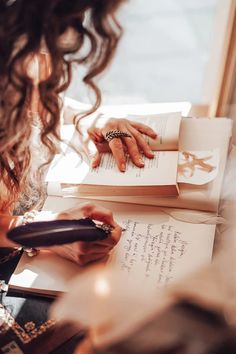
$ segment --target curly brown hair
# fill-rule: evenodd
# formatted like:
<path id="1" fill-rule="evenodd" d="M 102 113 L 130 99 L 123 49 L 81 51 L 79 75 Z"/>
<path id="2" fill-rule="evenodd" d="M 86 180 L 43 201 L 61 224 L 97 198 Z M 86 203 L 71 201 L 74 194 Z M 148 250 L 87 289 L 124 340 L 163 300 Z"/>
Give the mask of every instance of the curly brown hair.
<path id="1" fill-rule="evenodd" d="M 40 138 L 43 145 L 47 148 L 50 157 L 56 152 L 55 139 L 59 141 L 58 127 L 60 120 L 61 103 L 58 95 L 67 88 L 71 81 L 73 63 L 86 65 L 87 71 L 83 81 L 95 92 L 95 102 L 88 114 L 96 110 L 101 102 L 101 93 L 93 79 L 106 68 L 112 57 L 117 46 L 122 30 L 115 17 L 116 10 L 124 0 L 0 0 L 0 192 L 0 209 L 12 207 L 19 196 L 20 192 L 24 190 L 31 163 L 30 139 L 32 132 L 32 115 L 29 108 L 35 91 L 35 84 L 29 72 L 29 63 L 35 55 L 40 55 L 41 47 L 45 47 L 49 55 L 50 71 L 47 77 L 37 83 L 37 88 L 40 102 L 39 117 L 41 128 Z M 73 31 L 73 40 L 67 43 L 63 43 L 62 36 L 69 31 Z M 7 190 L 7 198 L 3 197 L 3 190 Z"/>

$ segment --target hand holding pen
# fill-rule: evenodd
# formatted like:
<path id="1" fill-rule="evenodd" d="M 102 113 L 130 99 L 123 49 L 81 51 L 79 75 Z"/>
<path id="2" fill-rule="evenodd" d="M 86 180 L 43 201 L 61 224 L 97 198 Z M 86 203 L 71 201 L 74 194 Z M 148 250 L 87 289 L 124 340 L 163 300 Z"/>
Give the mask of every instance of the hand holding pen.
<path id="1" fill-rule="evenodd" d="M 71 219 L 84 217 L 99 221 L 106 224 L 110 225 L 112 227 L 112 231 L 110 235 L 106 238 L 104 240 L 91 242 L 77 242 L 69 244 L 62 246 L 57 246 L 53 247 L 54 251 L 59 254 L 74 261 L 80 265 L 85 265 L 91 262 L 105 258 L 116 244 L 117 244 L 121 236 L 121 228 L 114 220 L 113 215 L 111 211 L 105 208 L 90 203 L 86 203 L 78 208 L 73 208 L 66 211 L 60 214 L 59 218 L 64 219 Z"/>
<path id="2" fill-rule="evenodd" d="M 111 211 L 107 209 L 90 203 L 87 203 L 67 210 L 56 215 L 56 220 L 45 222 L 35 222 L 13 229 L 8 233 L 8 237 L 14 242 L 27 247 L 32 247 L 49 248 L 56 253 L 77 263 L 82 266 L 86 264 L 106 257 L 119 240 L 121 235 L 121 227 L 115 222 Z"/>

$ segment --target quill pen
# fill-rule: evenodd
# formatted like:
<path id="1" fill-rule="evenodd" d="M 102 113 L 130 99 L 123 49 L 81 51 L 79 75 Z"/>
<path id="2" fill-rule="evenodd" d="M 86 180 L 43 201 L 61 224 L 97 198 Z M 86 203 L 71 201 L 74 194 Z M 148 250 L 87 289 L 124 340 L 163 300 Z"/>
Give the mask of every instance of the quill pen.
<path id="1" fill-rule="evenodd" d="M 60 220 L 46 221 L 34 222 L 16 227 L 7 232 L 7 238 L 25 247 L 41 247 L 59 245 L 66 244 L 78 241 L 91 242 L 106 239 L 110 234 L 113 228 L 109 225 L 96 223 L 92 220 L 88 218 L 73 220 Z"/>

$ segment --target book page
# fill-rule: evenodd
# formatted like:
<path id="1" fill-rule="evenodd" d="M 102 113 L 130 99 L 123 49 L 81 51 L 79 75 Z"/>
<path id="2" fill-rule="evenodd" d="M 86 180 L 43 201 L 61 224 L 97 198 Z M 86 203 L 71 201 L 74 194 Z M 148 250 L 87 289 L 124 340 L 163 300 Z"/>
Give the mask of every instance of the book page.
<path id="1" fill-rule="evenodd" d="M 140 116 L 134 115 L 127 116 L 130 120 L 135 121 L 146 124 L 154 130 L 157 134 L 157 138 L 153 139 L 144 135 L 143 136 L 152 148 L 154 150 L 178 150 L 179 140 L 180 125 L 182 117 L 181 113 L 176 113 L 158 114 L 144 115 Z"/>
<path id="2" fill-rule="evenodd" d="M 57 155 L 50 167 L 46 177 L 46 182 L 58 182 L 72 184 L 81 184 L 126 186 L 135 186 L 176 185 L 176 179 L 178 156 L 178 151 L 156 151 L 153 159 L 149 159 L 144 156 L 143 157 L 145 168 L 140 168 L 134 165 L 128 155 L 126 162 L 126 172 L 124 173 L 119 171 L 114 158 L 112 154 L 108 153 L 102 154 L 101 163 L 96 169 L 91 168 L 86 160 L 81 160 L 81 158 L 78 154 L 71 152 L 65 155 Z"/>
<path id="3" fill-rule="evenodd" d="M 161 151 L 159 152 L 155 151 L 153 159 L 149 159 L 144 156 L 143 157 L 145 168 L 139 168 L 133 164 L 129 156 L 126 159 L 126 172 L 124 173 L 119 172 L 116 162 L 112 154 L 107 153 L 102 155 L 100 166 L 94 169 L 90 169 L 90 173 L 86 177 L 83 182 L 87 184 L 112 185 L 128 186 L 151 185 L 176 185 L 177 171 L 178 152 L 174 151 Z"/>
<path id="4" fill-rule="evenodd" d="M 108 208 L 113 211 L 115 220 L 125 226 L 126 230 L 122 233 L 122 237 L 112 253 L 109 264 L 118 265 L 121 270 L 132 276 L 137 275 L 146 280 L 150 286 L 157 287 L 164 286 L 189 274 L 211 261 L 215 230 L 215 225 L 197 223 L 198 213 L 196 212 L 196 223 L 177 220 L 170 215 L 156 207 L 101 202 L 102 206 Z M 41 251 L 38 256 L 34 257 L 23 256 L 9 282 L 11 288 L 25 290 L 41 294 L 48 294 L 53 297 L 58 293 L 68 291 L 67 283 L 85 269 L 71 262 L 48 251 Z M 44 210 L 60 211 L 78 205 L 77 199 L 49 197 L 46 202 Z M 182 219 L 185 211 L 180 211 Z M 186 220 L 190 217 L 186 211 Z"/>
<path id="5" fill-rule="evenodd" d="M 205 225 L 184 223 L 176 220 L 170 217 L 166 220 L 159 217 L 159 224 L 146 224 L 129 220 L 124 223 L 125 231 L 111 259 L 111 264 L 119 267 L 121 271 L 126 273 L 130 276 L 138 276 L 140 280 L 145 279 L 149 285 L 157 288 L 166 286 L 195 271 L 206 264 L 210 263 L 212 255 L 214 236 L 212 232 L 206 232 Z"/>
<path id="6" fill-rule="evenodd" d="M 219 152 L 219 162 L 217 175 L 210 183 L 206 183 L 202 185 L 196 185 L 188 183 L 181 183 L 179 186 L 179 196 L 175 198 L 163 198 L 156 195 L 150 196 L 135 196 L 131 197 L 121 196 L 110 197 L 101 195 L 93 198 L 100 200 L 114 200 L 118 202 L 122 202 L 146 205 L 153 205 L 168 207 L 183 208 L 216 212 L 218 207 L 221 189 L 224 173 L 229 147 L 229 143 L 232 132 L 232 120 L 225 118 L 219 118 L 215 119 L 205 118 L 183 118 L 181 124 L 179 142 L 179 151 L 208 151 L 217 149 Z M 82 197 L 76 190 L 68 192 L 61 190 L 60 186 L 57 186 L 57 192 L 54 188 L 54 195 L 68 195 L 76 197 Z"/>
<path id="7" fill-rule="evenodd" d="M 59 256 L 52 252 L 44 250 L 41 250 L 39 254 L 34 257 L 30 257 L 24 253 L 21 258 L 9 282 L 9 288 L 13 290 L 29 292 L 41 295 L 54 296 L 59 295 L 59 293 L 67 291 L 67 283 L 82 271 L 80 267 L 73 262 Z"/>
<path id="8" fill-rule="evenodd" d="M 124 174 L 118 170 L 114 157 L 108 153 L 102 155 L 100 166 L 95 169 L 92 169 L 86 159 L 83 160 L 80 155 L 74 152 L 69 152 L 64 155 L 58 154 L 54 159 L 49 169 L 46 179 L 50 184 L 47 192 L 52 195 L 58 194 L 52 191 L 53 183 L 72 184 L 72 185 L 81 184 L 108 185 L 131 186 L 160 185 L 164 183 L 164 185 L 174 184 L 174 170 L 169 168 L 169 165 L 173 167 L 176 162 L 176 152 L 169 151 L 167 152 L 155 152 L 154 160 L 143 157 L 145 164 L 145 168 L 141 169 L 133 165 L 128 155 L 126 160 L 127 170 Z M 201 185 L 211 182 L 217 177 L 219 170 L 219 148 L 205 151 L 182 151 L 178 153 L 177 179 L 177 183 L 181 183 Z M 73 187 L 64 186 L 64 193 L 72 193 Z M 63 188 L 59 186 L 59 195 L 63 194 Z"/>

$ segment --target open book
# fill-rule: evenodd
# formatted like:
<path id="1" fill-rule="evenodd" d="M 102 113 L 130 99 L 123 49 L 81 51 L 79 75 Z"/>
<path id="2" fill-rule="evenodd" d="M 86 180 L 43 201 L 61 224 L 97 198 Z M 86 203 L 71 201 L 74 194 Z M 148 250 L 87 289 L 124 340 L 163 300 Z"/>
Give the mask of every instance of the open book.
<path id="1" fill-rule="evenodd" d="M 119 242 L 110 256 L 106 266 L 118 266 L 121 271 L 126 273 L 131 277 L 137 275 L 146 282 L 148 286 L 156 288 L 166 286 L 211 262 L 215 229 L 214 220 L 209 219 L 208 213 L 190 214 L 185 211 L 164 209 L 153 207 L 133 205 L 132 211 L 128 204 L 102 202 L 103 205 L 113 210 L 115 219 L 123 225 L 125 229 Z M 41 251 L 37 257 L 29 257 L 24 254 L 9 282 L 9 288 L 12 290 L 46 296 L 56 296 L 65 291 L 69 291 L 69 282 L 77 275 L 87 269 L 79 266 L 74 263 L 48 251 Z M 45 209 L 53 209 L 57 211 L 77 204 L 76 199 L 63 199 L 59 197 L 51 197 L 46 201 Z"/>
<path id="2" fill-rule="evenodd" d="M 69 187 L 76 186 L 78 194 L 88 196 L 118 196 L 123 195 L 130 196 L 145 195 L 174 196 L 178 195 L 177 175 L 179 154 L 178 152 L 179 132 L 181 117 L 179 113 L 162 114 L 155 120 L 155 130 L 157 133 L 157 139 L 148 138 L 149 143 L 156 151 L 153 159 L 150 160 L 144 157 L 145 168 L 138 168 L 133 164 L 128 156 L 127 157 L 125 173 L 120 172 L 117 167 L 113 155 L 108 153 L 102 155 L 100 166 L 95 169 L 90 168 L 89 162 L 83 157 L 72 151 L 68 152 L 64 155 L 58 154 L 51 165 L 46 178 L 47 182 L 59 182 Z"/>
<path id="3" fill-rule="evenodd" d="M 224 118 L 211 119 L 207 118 L 182 118 L 179 127 L 179 114 L 171 114 L 131 117 L 151 126 L 157 133 L 159 138 L 155 141 L 148 139 L 151 146 L 156 150 L 154 160 L 145 160 L 145 169 L 135 168 L 129 160 L 126 173 L 119 173 L 111 154 L 104 154 L 101 164 L 97 169 L 91 170 L 88 161 L 82 159 L 74 152 L 70 151 L 56 157 L 47 175 L 48 187 L 48 194 L 67 197 L 80 197 L 123 202 L 147 205 L 151 205 L 217 212 L 221 188 L 232 130 L 232 120 Z M 77 140 L 76 132 L 72 142 Z M 164 147 L 173 151 L 163 151 Z M 177 190 L 178 184 L 179 195 L 174 194 Z M 165 198 L 168 194 L 173 196 L 170 198 Z"/>

